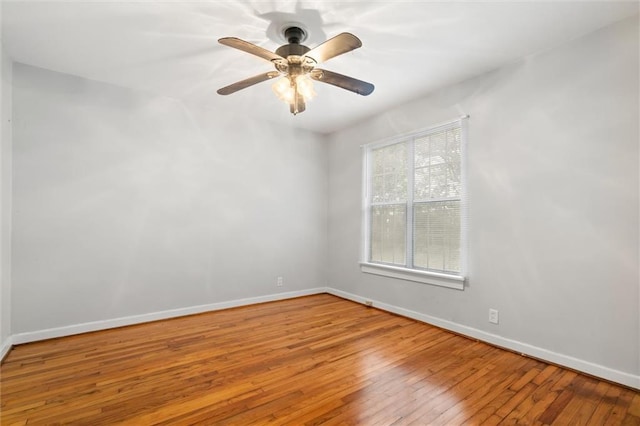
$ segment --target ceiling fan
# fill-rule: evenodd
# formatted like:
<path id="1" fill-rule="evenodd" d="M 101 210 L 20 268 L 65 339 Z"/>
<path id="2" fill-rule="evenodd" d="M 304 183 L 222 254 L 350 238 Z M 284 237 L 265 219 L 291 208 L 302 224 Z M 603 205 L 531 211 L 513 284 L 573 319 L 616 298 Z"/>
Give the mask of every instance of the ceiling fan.
<path id="1" fill-rule="evenodd" d="M 298 26 L 292 26 L 284 29 L 283 35 L 289 43 L 278 48 L 275 53 L 251 43 L 234 37 L 226 37 L 218 40 L 221 44 L 235 48 L 257 56 L 271 62 L 276 70 L 257 75 L 222 88 L 216 92 L 221 95 L 228 95 L 261 82 L 279 77 L 283 77 L 275 82 L 273 89 L 279 97 L 290 105 L 290 112 L 295 115 L 305 110 L 305 102 L 315 95 L 311 80 L 327 83 L 353 92 L 365 96 L 371 94 L 375 88 L 373 84 L 340 74 L 315 67 L 316 65 L 337 56 L 361 47 L 362 43 L 357 37 L 349 33 L 342 33 L 326 41 L 312 49 L 301 44 L 306 38 L 306 32 Z"/>

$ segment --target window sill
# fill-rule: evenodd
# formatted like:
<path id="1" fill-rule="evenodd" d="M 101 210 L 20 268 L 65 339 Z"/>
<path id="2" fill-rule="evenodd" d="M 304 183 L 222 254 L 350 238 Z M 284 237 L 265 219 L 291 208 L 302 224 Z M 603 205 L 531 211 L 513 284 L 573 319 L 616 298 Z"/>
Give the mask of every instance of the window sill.
<path id="1" fill-rule="evenodd" d="M 444 287 L 460 290 L 464 290 L 464 278 L 459 276 L 405 268 L 387 265 L 364 262 L 361 262 L 361 271 L 367 273 L 411 281 Z"/>

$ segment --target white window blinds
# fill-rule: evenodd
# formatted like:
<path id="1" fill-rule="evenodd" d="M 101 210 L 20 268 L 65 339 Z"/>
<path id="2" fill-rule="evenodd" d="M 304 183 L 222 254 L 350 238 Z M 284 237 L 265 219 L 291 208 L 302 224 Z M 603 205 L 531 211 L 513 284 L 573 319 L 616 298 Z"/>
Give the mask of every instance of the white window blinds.
<path id="1" fill-rule="evenodd" d="M 461 119 L 389 142 L 365 146 L 365 226 L 364 263 L 384 265 L 460 277 L 464 277 L 464 174 L 465 120 Z"/>

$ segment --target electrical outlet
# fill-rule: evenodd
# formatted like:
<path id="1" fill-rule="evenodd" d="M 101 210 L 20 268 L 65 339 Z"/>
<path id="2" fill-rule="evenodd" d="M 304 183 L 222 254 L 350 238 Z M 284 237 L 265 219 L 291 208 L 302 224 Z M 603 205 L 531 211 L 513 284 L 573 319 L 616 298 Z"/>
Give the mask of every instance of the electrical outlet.
<path id="1" fill-rule="evenodd" d="M 280 276 L 278 278 L 277 276 L 277 281 L 276 285 L 279 287 L 282 287 L 283 285 L 283 278 L 284 277 Z"/>
<path id="2" fill-rule="evenodd" d="M 499 322 L 499 314 L 498 310 L 494 309 L 489 309 L 489 322 L 494 324 L 498 324 Z"/>

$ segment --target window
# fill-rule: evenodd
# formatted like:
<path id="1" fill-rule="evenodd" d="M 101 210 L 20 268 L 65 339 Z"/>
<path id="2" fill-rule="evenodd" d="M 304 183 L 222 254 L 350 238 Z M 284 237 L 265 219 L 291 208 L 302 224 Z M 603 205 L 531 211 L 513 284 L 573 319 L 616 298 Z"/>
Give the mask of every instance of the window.
<path id="1" fill-rule="evenodd" d="M 365 236 L 362 270 L 366 272 L 461 289 L 464 285 L 465 246 L 464 199 L 465 189 L 464 180 L 465 118 L 450 123 L 394 140 L 365 146 L 365 164 L 364 218 Z"/>

